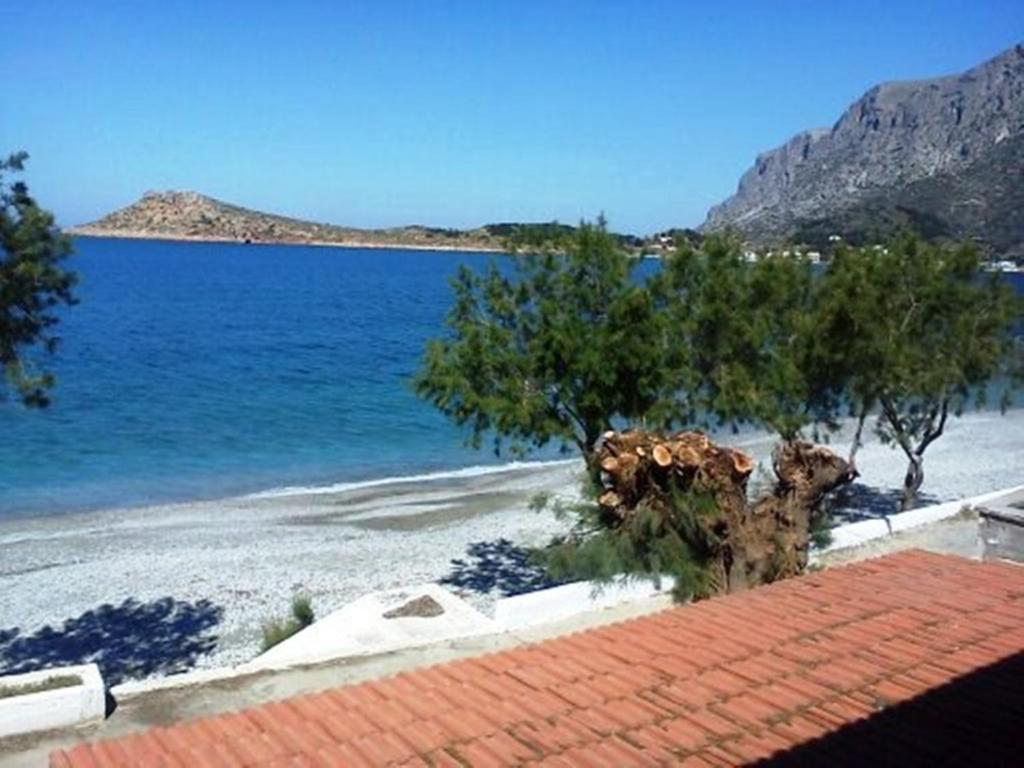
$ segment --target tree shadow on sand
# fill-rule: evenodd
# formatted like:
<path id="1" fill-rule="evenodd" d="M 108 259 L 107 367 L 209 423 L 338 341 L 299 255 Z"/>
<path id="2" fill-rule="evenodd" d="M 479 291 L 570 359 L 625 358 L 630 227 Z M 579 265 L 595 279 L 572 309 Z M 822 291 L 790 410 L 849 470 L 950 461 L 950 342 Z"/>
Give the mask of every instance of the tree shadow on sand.
<path id="1" fill-rule="evenodd" d="M 884 519 L 900 512 L 901 489 L 879 488 L 856 482 L 844 488 L 836 501 L 836 505 L 830 512 L 835 525 L 875 519 Z M 932 495 L 919 493 L 918 497 L 912 508 L 940 503 L 942 500 Z"/>
<path id="2" fill-rule="evenodd" d="M 485 594 L 495 591 L 505 597 L 521 594 L 559 585 L 564 582 L 551 579 L 543 568 L 531 561 L 529 550 L 518 546 L 506 539 L 500 538 L 493 541 L 474 542 L 467 547 L 467 559 L 453 559 L 450 573 L 440 580 L 441 584 Z"/>
<path id="3" fill-rule="evenodd" d="M 0 629 L 0 674 L 14 674 L 58 666 L 91 663 L 98 664 L 108 687 L 129 680 L 159 674 L 184 672 L 194 667 L 198 659 L 216 648 L 217 636 L 213 631 L 222 619 L 224 609 L 206 600 L 188 602 L 166 597 L 145 603 L 131 598 L 116 606 L 105 604 L 66 621 L 60 629 L 46 626 L 30 635 L 23 634 L 20 628 Z"/>

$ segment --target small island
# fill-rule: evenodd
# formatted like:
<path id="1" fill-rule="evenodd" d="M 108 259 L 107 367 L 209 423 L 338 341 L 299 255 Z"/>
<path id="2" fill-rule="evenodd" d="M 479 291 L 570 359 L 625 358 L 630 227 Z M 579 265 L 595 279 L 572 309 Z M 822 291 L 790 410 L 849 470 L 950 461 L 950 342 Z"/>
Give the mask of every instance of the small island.
<path id="1" fill-rule="evenodd" d="M 258 211 L 235 205 L 192 191 L 148 192 L 135 203 L 113 212 L 94 222 L 68 229 L 69 234 L 77 236 L 186 241 L 313 245 L 371 248 L 403 248 L 441 250 L 501 251 L 503 225 L 491 225 L 469 230 L 441 228 L 416 225 L 382 229 L 362 229 L 308 221 Z"/>

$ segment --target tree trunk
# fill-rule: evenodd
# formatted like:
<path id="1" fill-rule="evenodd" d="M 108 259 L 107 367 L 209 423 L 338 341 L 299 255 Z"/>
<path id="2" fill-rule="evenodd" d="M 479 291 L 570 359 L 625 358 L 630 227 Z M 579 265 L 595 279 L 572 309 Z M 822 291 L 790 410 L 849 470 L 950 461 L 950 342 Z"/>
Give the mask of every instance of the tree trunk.
<path id="1" fill-rule="evenodd" d="M 916 452 L 910 453 L 908 466 L 904 481 L 900 505 L 900 511 L 905 511 L 911 507 L 916 499 L 918 491 L 923 483 L 924 478 L 923 465 L 923 455 Z"/>
<path id="2" fill-rule="evenodd" d="M 637 430 L 606 433 L 597 452 L 603 491 L 599 501 L 607 526 L 625 536 L 637 536 L 636 527 L 627 524 L 640 509 L 657 513 L 661 529 L 672 529 L 686 541 L 695 528 L 701 530 L 700 542 L 714 542 L 714 553 L 709 569 L 712 593 L 737 591 L 801 573 L 807 562 L 811 518 L 825 494 L 853 480 L 855 473 L 845 460 L 826 449 L 800 440 L 779 444 L 773 453 L 773 465 L 778 479 L 773 490 L 753 503 L 748 502 L 746 485 L 756 463 L 741 451 L 715 445 L 701 432 L 683 432 L 667 436 Z M 694 516 L 678 496 L 690 492 L 713 499 L 714 511 Z"/>
<path id="3" fill-rule="evenodd" d="M 856 456 L 863 444 L 863 430 L 868 414 L 867 409 L 865 408 L 859 412 L 857 424 L 847 461 L 851 468 L 855 470 L 856 464 Z"/>
<path id="4" fill-rule="evenodd" d="M 924 479 L 923 464 L 923 455 L 929 445 L 943 435 L 949 412 L 949 397 L 934 405 L 929 412 L 922 436 L 916 448 L 912 444 L 910 435 L 893 402 L 885 399 L 881 401 L 884 416 L 890 427 L 897 443 L 908 458 L 908 466 L 904 481 L 900 502 L 900 511 L 906 511 L 914 502 Z"/>

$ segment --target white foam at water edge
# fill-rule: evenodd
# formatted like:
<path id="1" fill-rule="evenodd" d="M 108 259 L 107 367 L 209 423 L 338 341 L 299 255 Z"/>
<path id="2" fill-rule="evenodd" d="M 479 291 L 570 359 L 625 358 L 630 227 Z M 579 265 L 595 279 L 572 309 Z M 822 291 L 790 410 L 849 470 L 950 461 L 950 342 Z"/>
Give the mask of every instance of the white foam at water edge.
<path id="1" fill-rule="evenodd" d="M 329 494 L 413 482 L 426 482 L 453 479 L 463 479 L 504 473 L 512 471 L 551 468 L 579 463 L 579 458 L 546 461 L 517 461 L 496 465 L 478 465 L 457 469 L 410 475 L 386 477 L 371 480 L 340 483 L 316 486 L 289 486 L 257 492 L 239 497 L 248 500 L 270 499 L 294 496 Z"/>

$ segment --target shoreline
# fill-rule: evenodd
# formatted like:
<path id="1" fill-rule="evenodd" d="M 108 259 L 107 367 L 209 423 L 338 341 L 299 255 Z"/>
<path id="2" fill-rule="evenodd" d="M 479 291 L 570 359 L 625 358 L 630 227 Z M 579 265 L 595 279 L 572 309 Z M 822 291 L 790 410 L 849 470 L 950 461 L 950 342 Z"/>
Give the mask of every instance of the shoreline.
<path id="1" fill-rule="evenodd" d="M 56 638 L 126 637 L 111 653 L 129 654 L 170 632 L 174 647 L 195 647 L 185 629 L 211 640 L 213 648 L 154 668 L 144 667 L 134 678 L 166 675 L 189 668 L 231 665 L 250 660 L 259 650 L 261 623 L 287 614 L 292 596 L 301 591 L 310 594 L 316 616 L 322 616 L 367 593 L 431 582 L 444 582 L 485 612 L 511 579 L 523 576 L 522 547 L 540 546 L 572 525 L 551 510 L 531 511 L 529 501 L 540 491 L 569 502 L 578 497 L 581 463 L 565 459 L 315 486 L 282 488 L 224 499 L 0 520 L 0 665 L 11 666 L 11 649 L 48 651 Z M 926 455 L 922 504 L 968 497 L 1021 483 L 1024 476 L 1024 408 L 998 412 L 972 413 L 954 421 Z M 871 437 L 857 458 L 862 475 L 851 498 L 858 514 L 873 518 L 891 512 L 904 469 L 903 458 Z M 760 463 L 750 482 L 753 489 L 770 480 L 771 435 L 754 433 L 717 437 L 718 441 L 745 449 Z M 831 440 L 833 449 L 844 454 L 848 445 L 842 432 Z M 51 656 L 39 655 L 39 667 L 53 661 Z"/>
<path id="2" fill-rule="evenodd" d="M 337 480 L 323 478 L 306 482 L 264 485 L 252 483 L 249 490 L 223 491 L 200 495 L 183 495 L 139 501 L 127 500 L 122 503 L 97 502 L 77 507 L 45 508 L 38 506 L 18 509 L 0 510 L 0 532 L 6 522 L 24 522 L 36 519 L 60 518 L 107 513 L 130 512 L 144 513 L 148 510 L 204 504 L 231 503 L 238 501 L 255 501 L 301 497 L 402 485 L 410 483 L 444 483 L 468 479 L 571 464 L 577 462 L 579 458 L 559 458 L 555 459 L 512 460 L 501 463 L 467 465 L 395 475 L 372 475 L 366 478 Z"/>
<path id="3" fill-rule="evenodd" d="M 178 243 L 198 243 L 229 244 L 253 246 L 301 246 L 354 249 L 403 250 L 468 253 L 504 254 L 505 250 L 499 247 L 477 246 L 404 244 L 354 241 L 346 242 L 311 240 L 263 240 L 247 242 L 236 238 L 200 235 L 176 235 L 135 231 L 101 232 L 84 230 L 76 226 L 63 230 L 68 236 L 98 239 L 113 239 L 155 241 Z"/>

